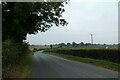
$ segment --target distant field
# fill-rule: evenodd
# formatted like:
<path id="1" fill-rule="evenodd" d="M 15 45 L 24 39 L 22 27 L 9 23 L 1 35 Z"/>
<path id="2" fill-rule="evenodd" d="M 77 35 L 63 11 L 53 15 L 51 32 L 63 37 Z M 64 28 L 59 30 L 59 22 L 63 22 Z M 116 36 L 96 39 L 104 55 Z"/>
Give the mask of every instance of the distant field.
<path id="1" fill-rule="evenodd" d="M 33 50 L 34 48 L 39 49 L 43 49 L 50 48 L 50 46 L 46 45 L 47 46 L 37 45 L 33 45 L 29 46 L 30 50 Z"/>
<path id="2" fill-rule="evenodd" d="M 50 45 L 30 45 L 29 48 L 31 50 L 35 49 L 33 48 L 40 49 L 50 49 Z M 53 48 L 59 47 L 57 46 L 53 46 Z"/>
<path id="3" fill-rule="evenodd" d="M 118 46 L 87 46 L 75 47 L 69 46 L 71 47 L 63 47 L 58 49 L 73 49 L 77 50 L 82 49 L 118 49 Z M 50 45 L 31 45 L 29 46 L 30 50 L 33 50 L 34 48 L 39 49 L 50 49 Z M 58 48 L 60 46 L 57 46 L 53 45 L 53 48 Z"/>

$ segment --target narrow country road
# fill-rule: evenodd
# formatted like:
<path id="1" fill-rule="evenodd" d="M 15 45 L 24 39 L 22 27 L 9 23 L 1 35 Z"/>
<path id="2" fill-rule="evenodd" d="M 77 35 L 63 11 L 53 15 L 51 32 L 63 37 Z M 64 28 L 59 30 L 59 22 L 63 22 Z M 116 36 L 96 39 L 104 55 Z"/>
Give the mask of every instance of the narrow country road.
<path id="1" fill-rule="evenodd" d="M 33 67 L 32 71 L 33 70 L 32 78 L 117 78 L 118 76 L 118 72 L 113 71 L 103 68 L 95 66 L 88 64 L 83 63 L 75 61 L 69 60 L 62 58 L 51 55 L 50 55 L 43 53 L 41 52 L 43 51 L 38 51 L 40 52 L 35 52 L 33 56 L 33 64 L 32 69 Z"/>

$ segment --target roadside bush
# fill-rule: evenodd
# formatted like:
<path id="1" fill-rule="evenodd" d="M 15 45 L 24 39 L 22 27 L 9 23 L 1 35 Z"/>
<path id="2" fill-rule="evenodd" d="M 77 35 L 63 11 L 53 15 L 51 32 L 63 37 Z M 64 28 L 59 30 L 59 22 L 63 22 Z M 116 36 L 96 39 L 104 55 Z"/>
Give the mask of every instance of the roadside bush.
<path id="1" fill-rule="evenodd" d="M 96 59 L 105 60 L 113 62 L 118 63 L 120 62 L 119 57 L 119 53 L 120 51 L 116 49 L 85 49 L 87 50 L 83 49 L 78 50 L 70 49 L 56 49 L 52 50 L 48 50 L 47 52 L 53 52 L 61 54 L 70 55 L 82 57 L 91 58 Z"/>
<path id="2" fill-rule="evenodd" d="M 1 77 L 8 77 L 12 74 L 9 74 L 12 72 L 11 68 L 15 66 L 17 66 L 22 62 L 22 58 L 23 59 L 27 56 L 29 52 L 28 45 L 27 43 L 16 43 L 12 40 L 7 40 L 3 42 L 2 43 L 2 66 L 3 70 L 2 68 L 3 71 L 2 72 L 3 76 Z"/>
<path id="3" fill-rule="evenodd" d="M 44 50 L 46 49 L 40 49 L 35 48 L 34 47 L 33 52 Z"/>
<path id="4" fill-rule="evenodd" d="M 21 57 L 22 58 L 27 54 L 28 48 L 27 44 L 25 43 L 21 44 L 23 43 L 18 43 L 20 44 L 16 43 L 12 42 L 14 41 L 8 40 L 2 43 L 2 55 L 3 67 L 10 65 L 13 65 L 19 62 L 20 59 L 21 61 Z"/>
<path id="5" fill-rule="evenodd" d="M 33 52 L 35 52 L 39 49 L 35 48 L 34 47 Z"/>

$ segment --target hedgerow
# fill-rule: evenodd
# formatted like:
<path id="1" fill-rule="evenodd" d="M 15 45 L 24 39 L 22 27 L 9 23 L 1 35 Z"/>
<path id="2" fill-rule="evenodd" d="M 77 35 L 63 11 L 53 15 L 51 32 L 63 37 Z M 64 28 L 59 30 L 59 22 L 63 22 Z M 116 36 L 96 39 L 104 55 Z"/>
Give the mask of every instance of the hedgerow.
<path id="1" fill-rule="evenodd" d="M 46 52 L 53 52 L 61 54 L 70 55 L 82 57 L 95 59 L 104 60 L 111 61 L 112 62 L 119 63 L 120 62 L 119 57 L 119 53 L 120 51 L 116 49 L 78 49 L 80 50 L 76 49 L 78 50 L 72 49 L 55 49 L 51 50 L 46 50 Z"/>

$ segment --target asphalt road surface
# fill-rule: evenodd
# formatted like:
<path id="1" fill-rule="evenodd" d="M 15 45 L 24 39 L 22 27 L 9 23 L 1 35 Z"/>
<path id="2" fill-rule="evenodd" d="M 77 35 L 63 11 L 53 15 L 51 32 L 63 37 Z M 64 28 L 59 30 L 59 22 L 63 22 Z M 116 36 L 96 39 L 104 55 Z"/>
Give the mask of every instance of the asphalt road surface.
<path id="1" fill-rule="evenodd" d="M 107 69 L 92 65 L 84 63 L 71 60 L 69 60 L 59 57 L 51 55 L 46 54 L 41 52 L 40 50 L 39 52 L 35 52 L 33 56 L 33 64 L 32 69 L 33 67 L 32 71 L 33 70 L 32 78 L 117 78 L 118 76 L 118 72 Z"/>

